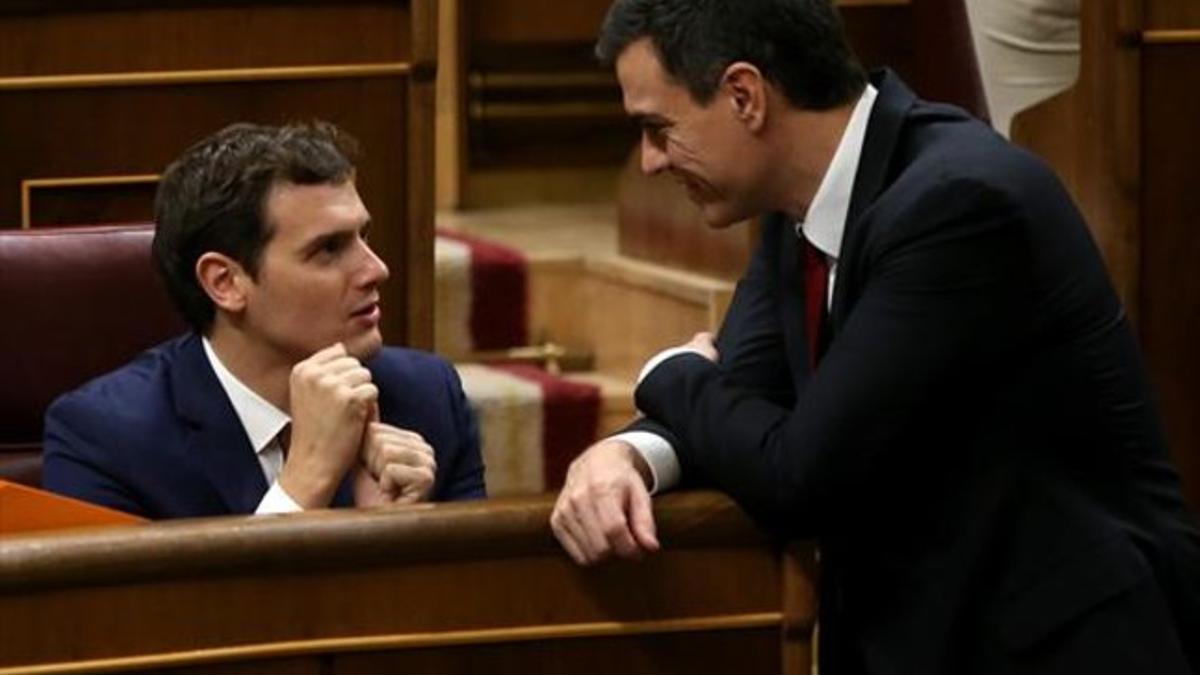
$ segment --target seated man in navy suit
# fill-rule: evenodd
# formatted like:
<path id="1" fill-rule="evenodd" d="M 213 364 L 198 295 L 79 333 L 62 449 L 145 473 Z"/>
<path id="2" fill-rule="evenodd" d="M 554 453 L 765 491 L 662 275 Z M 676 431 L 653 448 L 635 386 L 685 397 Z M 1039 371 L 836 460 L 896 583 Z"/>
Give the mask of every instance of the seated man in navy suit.
<path id="1" fill-rule="evenodd" d="M 356 190 L 352 140 L 329 124 L 317 123 L 276 128 L 243 124 L 233 125 L 191 147 L 165 171 L 156 200 L 155 260 L 171 296 L 193 330 L 144 353 L 134 361 L 57 399 L 46 415 L 44 485 L 49 490 L 151 518 L 287 512 L 322 507 L 482 498 L 486 492 L 477 430 L 454 369 L 434 355 L 381 346 L 379 288 L 390 272 L 365 240 L 370 217 Z"/>

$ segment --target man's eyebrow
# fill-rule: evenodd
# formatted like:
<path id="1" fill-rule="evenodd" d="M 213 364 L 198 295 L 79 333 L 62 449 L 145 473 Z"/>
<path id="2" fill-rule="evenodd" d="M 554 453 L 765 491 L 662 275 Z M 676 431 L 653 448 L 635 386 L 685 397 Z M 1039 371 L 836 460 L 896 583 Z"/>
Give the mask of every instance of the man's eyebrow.
<path id="1" fill-rule="evenodd" d="M 632 122 L 637 125 L 642 127 L 651 126 L 663 126 L 669 124 L 669 120 L 659 114 L 653 113 L 632 113 L 629 117 Z"/>
<path id="2" fill-rule="evenodd" d="M 301 248 L 305 255 L 311 255 L 322 249 L 326 244 L 346 242 L 355 236 L 359 231 L 358 229 L 346 228 L 326 232 L 315 236 Z"/>

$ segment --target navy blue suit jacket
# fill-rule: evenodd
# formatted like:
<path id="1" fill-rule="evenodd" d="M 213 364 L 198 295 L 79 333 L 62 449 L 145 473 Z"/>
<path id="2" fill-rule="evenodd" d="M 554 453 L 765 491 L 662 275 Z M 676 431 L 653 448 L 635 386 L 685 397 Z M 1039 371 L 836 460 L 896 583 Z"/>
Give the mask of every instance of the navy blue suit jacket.
<path id="1" fill-rule="evenodd" d="M 1049 168 L 953 107 L 919 101 L 896 77 L 886 73 L 875 80 L 879 90 L 856 175 L 834 287 L 827 349 L 815 371 L 809 365 L 800 241 L 787 219 L 774 215 L 738 288 L 718 340 L 719 364 L 689 353 L 668 359 L 645 378 L 636 391 L 643 427 L 673 441 L 687 482 L 716 485 L 787 536 L 816 537 L 821 543 L 821 673 L 961 674 L 1189 672 L 1179 657 L 1180 642 L 1200 673 L 1200 538 L 1181 498 L 1132 331 L 1083 220 Z"/>
<path id="2" fill-rule="evenodd" d="M 149 518 L 193 517 L 253 513 L 269 487 L 246 433 L 206 357 L 200 337 L 189 333 L 146 351 L 130 363 L 56 399 L 46 414 L 43 485 L 48 490 Z M 485 497 L 484 474 L 476 425 L 453 367 L 434 355 L 405 349 L 386 348 L 366 363 L 379 390 L 380 416 L 384 422 L 420 433 L 435 450 L 437 470 L 432 499 L 442 501 Z M 349 480 L 345 480 L 334 499 L 333 506 L 352 506 Z"/>

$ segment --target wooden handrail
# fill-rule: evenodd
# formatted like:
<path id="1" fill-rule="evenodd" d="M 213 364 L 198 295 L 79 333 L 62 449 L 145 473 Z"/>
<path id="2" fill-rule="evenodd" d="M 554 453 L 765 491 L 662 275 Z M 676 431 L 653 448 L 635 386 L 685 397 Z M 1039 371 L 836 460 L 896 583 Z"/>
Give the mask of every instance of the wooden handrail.
<path id="1" fill-rule="evenodd" d="M 230 517 L 173 521 L 109 530 L 63 532 L 0 539 L 0 593 L 67 586 L 219 576 L 250 570 L 262 573 L 276 569 L 293 572 L 331 567 L 351 558 L 359 564 L 395 565 L 466 557 L 503 558 L 559 551 L 548 524 L 555 496 L 542 496 L 377 509 L 372 511 L 328 510 L 284 516 Z M 666 495 L 654 502 L 658 529 L 663 546 L 682 548 L 765 542 L 767 538 L 729 498 L 714 492 L 686 492 Z"/>

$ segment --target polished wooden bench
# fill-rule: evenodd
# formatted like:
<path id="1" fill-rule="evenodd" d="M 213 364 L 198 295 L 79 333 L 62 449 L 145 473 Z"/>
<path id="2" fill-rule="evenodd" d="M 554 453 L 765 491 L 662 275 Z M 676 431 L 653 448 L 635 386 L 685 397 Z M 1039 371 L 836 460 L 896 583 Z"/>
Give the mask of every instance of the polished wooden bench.
<path id="1" fill-rule="evenodd" d="M 563 673 L 807 673 L 814 611 L 811 548 L 800 546 L 784 549 L 763 535 L 733 502 L 713 492 L 666 495 L 655 503 L 663 552 L 645 561 L 578 568 L 560 551 L 548 528 L 552 496 L 362 512 L 328 511 L 285 516 L 209 519 L 0 539 L 0 673 L 169 672 L 342 673 L 413 672 Z"/>

